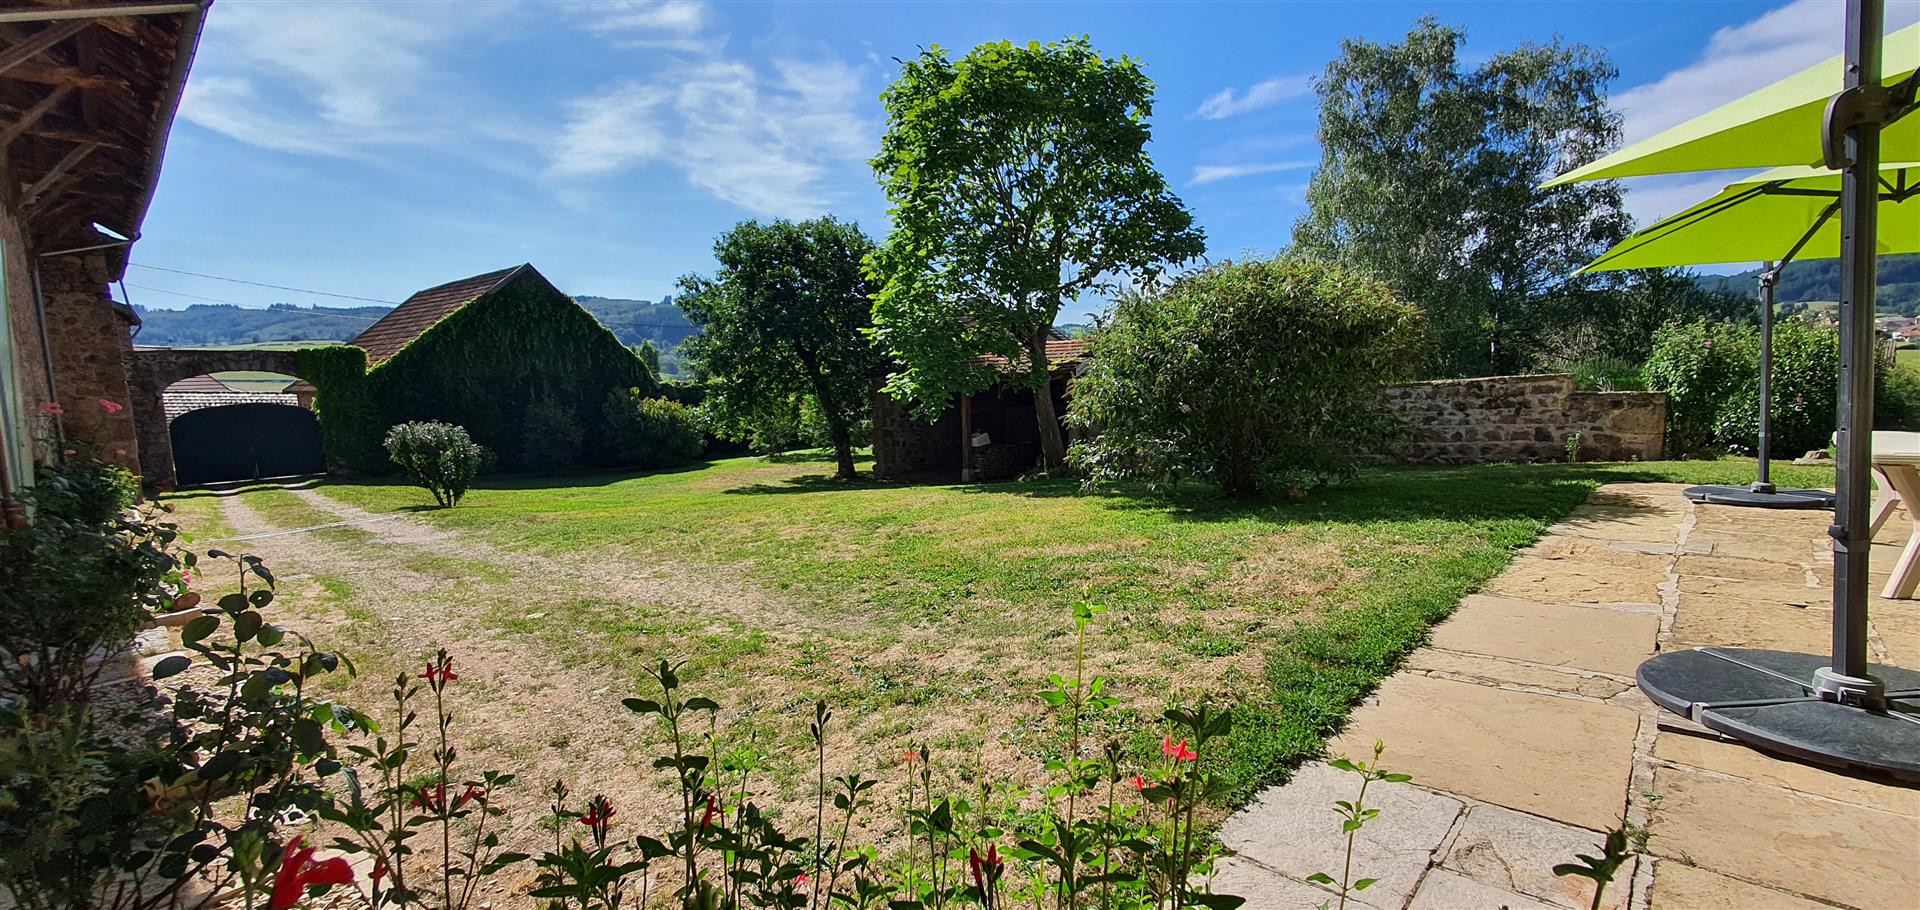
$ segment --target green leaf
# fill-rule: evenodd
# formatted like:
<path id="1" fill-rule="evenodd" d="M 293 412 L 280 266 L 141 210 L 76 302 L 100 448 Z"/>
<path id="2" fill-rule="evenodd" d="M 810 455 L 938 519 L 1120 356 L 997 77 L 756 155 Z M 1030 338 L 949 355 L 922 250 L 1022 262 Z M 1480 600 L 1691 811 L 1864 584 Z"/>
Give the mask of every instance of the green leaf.
<path id="1" fill-rule="evenodd" d="M 1306 880 L 1307 882 L 1326 885 L 1332 885 L 1336 884 L 1335 880 L 1329 875 L 1325 873 L 1315 873 L 1308 876 Z"/>
<path id="2" fill-rule="evenodd" d="M 206 638 L 219 628 L 220 622 L 217 616 L 204 615 L 194 618 L 181 627 L 181 638 L 184 644 L 195 644 Z"/>

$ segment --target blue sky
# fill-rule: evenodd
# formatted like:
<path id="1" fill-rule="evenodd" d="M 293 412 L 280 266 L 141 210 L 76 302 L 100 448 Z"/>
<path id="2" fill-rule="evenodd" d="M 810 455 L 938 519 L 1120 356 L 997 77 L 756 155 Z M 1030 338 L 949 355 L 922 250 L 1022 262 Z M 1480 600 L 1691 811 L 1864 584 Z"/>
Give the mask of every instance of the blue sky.
<path id="1" fill-rule="evenodd" d="M 1424 13 L 1467 30 L 1469 63 L 1516 44 L 1559 36 L 1606 50 L 1621 72 L 1613 95 L 1631 141 L 1839 52 L 1840 1 L 1729 2 L 937 3 L 478 2 L 353 4 L 220 0 L 213 8 L 134 263 L 393 301 L 426 286 L 529 260 L 569 293 L 658 299 L 681 273 L 710 269 L 712 238 L 741 219 L 836 214 L 883 234 L 885 205 L 868 165 L 882 127 L 878 95 L 903 58 L 932 43 L 960 52 L 986 40 L 1049 40 L 1085 33 L 1102 52 L 1138 57 L 1158 84 L 1152 154 L 1206 230 L 1213 258 L 1284 247 L 1317 156 L 1312 80 L 1348 36 L 1395 41 Z M 146 307 L 179 307 L 202 297 L 254 306 L 342 301 L 132 267 L 127 296 Z M 1650 179 L 1632 185 L 1629 206 L 1642 220 L 1673 212 L 1719 188 L 1726 175 Z M 1891 0 L 1890 29 L 1920 19 L 1920 0 Z"/>

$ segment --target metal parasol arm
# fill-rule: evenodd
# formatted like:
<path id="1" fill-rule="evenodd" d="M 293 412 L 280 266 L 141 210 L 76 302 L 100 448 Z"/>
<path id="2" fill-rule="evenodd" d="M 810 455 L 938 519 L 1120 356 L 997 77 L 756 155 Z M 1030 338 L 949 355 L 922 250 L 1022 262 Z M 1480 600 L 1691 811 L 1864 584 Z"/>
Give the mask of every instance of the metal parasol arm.
<path id="1" fill-rule="evenodd" d="M 1845 150 L 1842 138 L 1847 130 L 1863 125 L 1886 126 L 1913 112 L 1920 104 L 1920 69 L 1892 87 L 1870 82 L 1842 90 L 1829 101 L 1825 114 L 1823 130 L 1823 156 L 1825 167 L 1836 170 L 1843 169 L 1854 162 Z"/>

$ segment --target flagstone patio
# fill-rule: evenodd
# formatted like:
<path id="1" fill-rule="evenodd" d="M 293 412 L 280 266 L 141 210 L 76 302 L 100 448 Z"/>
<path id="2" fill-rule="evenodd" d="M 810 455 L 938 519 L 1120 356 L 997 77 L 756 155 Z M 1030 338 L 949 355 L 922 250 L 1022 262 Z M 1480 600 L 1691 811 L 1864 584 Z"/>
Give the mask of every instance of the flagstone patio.
<path id="1" fill-rule="evenodd" d="M 1356 713 L 1330 754 L 1367 758 L 1376 739 L 1387 744 L 1382 766 L 1414 776 L 1412 784 L 1375 784 L 1367 798 L 1382 811 L 1360 834 L 1352 874 L 1379 880 L 1347 904 L 1368 910 L 1585 910 L 1592 898 L 1586 879 L 1555 877 L 1551 866 L 1597 850 L 1604 832 L 1626 821 L 1651 833 L 1646 849 L 1608 890 L 1604 906 L 1621 910 L 1768 910 L 1920 908 L 1920 789 L 1771 758 L 1655 708 L 1633 687 L 1633 668 L 1657 651 L 1716 645 L 1826 652 L 1830 642 L 1828 512 L 1787 512 L 1691 504 L 1674 484 L 1607 485 L 1434 630 L 1433 640 Z M 1222 890 L 1248 896 L 1247 910 L 1315 908 L 1336 896 L 1304 880 L 1317 872 L 1340 873 L 1344 844 L 1333 801 L 1353 798 L 1358 778 L 1316 763 L 1226 822 L 1221 838 L 1238 853 L 1216 880 Z M 1920 667 L 1920 602 L 1874 600 L 1870 638 L 1876 662 Z M 1874 546 L 1875 590 L 1883 583 L 1912 525 L 1897 513 Z"/>

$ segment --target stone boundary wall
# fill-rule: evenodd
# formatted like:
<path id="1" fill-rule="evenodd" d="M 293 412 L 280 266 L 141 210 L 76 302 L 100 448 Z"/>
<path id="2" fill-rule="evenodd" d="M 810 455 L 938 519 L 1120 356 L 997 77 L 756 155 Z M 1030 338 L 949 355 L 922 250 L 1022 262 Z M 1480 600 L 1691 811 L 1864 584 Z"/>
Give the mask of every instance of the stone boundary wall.
<path id="1" fill-rule="evenodd" d="M 1579 461 L 1657 460 L 1662 457 L 1668 398 L 1660 392 L 1577 392 L 1571 373 L 1432 381 L 1388 387 L 1385 393 L 1391 408 L 1408 422 L 1414 438 L 1402 457 L 1413 463 L 1461 464 L 1566 460 L 1566 439 L 1579 432 Z"/>

